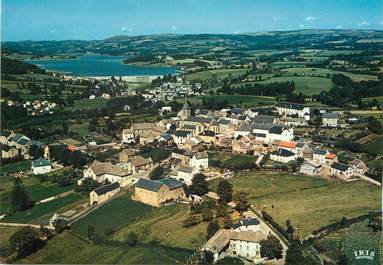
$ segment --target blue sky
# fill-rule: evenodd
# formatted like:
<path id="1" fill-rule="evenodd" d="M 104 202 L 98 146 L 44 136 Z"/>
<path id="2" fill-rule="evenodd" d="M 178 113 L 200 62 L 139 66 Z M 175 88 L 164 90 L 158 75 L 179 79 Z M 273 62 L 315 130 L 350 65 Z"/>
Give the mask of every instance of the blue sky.
<path id="1" fill-rule="evenodd" d="M 125 0 L 2 0 L 1 16 L 2 22 L 2 41 L 19 40 L 25 40 L 102 39 L 116 35 L 134 35 L 172 33 L 180 34 L 185 33 L 242 33 L 262 31 L 302 29 L 308 28 L 327 29 L 383 29 L 383 0 L 377 0 L 231 0 Z"/>

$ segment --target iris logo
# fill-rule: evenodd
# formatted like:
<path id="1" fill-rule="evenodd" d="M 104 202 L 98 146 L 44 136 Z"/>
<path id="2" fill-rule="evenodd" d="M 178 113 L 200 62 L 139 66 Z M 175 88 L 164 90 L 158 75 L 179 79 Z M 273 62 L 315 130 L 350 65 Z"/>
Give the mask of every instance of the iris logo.
<path id="1" fill-rule="evenodd" d="M 364 259 L 373 260 L 375 255 L 375 251 L 365 250 L 354 250 L 354 255 L 355 259 L 360 260 Z"/>

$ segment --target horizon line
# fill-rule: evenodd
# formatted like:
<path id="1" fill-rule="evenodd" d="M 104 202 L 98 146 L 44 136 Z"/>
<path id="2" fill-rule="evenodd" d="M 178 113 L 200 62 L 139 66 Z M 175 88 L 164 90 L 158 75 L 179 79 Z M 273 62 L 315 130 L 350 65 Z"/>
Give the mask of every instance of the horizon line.
<path id="1" fill-rule="evenodd" d="M 129 37 L 139 37 L 152 36 L 171 35 L 175 36 L 188 35 L 239 35 L 237 36 L 243 35 L 247 35 L 259 33 L 287 32 L 298 31 L 308 31 L 312 30 L 325 31 L 329 30 L 334 31 L 383 31 L 383 29 L 377 29 L 371 28 L 367 29 L 353 28 L 344 28 L 340 29 L 334 28 L 307 28 L 303 29 L 296 29 L 276 30 L 254 31 L 250 32 L 236 33 L 209 33 L 205 32 L 197 33 L 164 33 L 142 34 L 136 34 L 138 35 L 130 34 L 118 34 L 108 37 L 101 39 L 45 39 L 35 40 L 29 39 L 19 40 L 1 40 L 1 43 L 10 42 L 29 42 L 52 41 L 58 41 L 56 42 L 65 41 L 100 41 L 116 37 L 120 37 L 124 36 Z M 2 35 L 1 38 L 2 39 Z"/>

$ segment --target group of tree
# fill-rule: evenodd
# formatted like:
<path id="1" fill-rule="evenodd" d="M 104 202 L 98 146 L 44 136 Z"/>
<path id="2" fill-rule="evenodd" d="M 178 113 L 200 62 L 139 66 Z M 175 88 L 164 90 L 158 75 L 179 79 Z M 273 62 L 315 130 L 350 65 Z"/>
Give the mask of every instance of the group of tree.
<path id="1" fill-rule="evenodd" d="M 344 107 L 353 103 L 359 105 L 363 104 L 363 98 L 383 96 L 383 90 L 381 89 L 383 84 L 383 79 L 382 77 L 377 81 L 372 80 L 366 81 L 355 82 L 348 77 L 342 74 L 334 74 L 332 77 L 332 81 L 335 85 L 328 91 L 322 91 L 319 95 L 315 95 L 313 98 L 327 105 L 340 107 Z"/>
<path id="2" fill-rule="evenodd" d="M 37 66 L 36 65 L 17 60 L 15 60 L 5 57 L 1 56 L 1 65 L 2 63 L 1 72 L 2 75 L 15 74 L 22 74 L 35 73 L 44 74 L 45 70 L 41 69 Z"/>
<path id="3" fill-rule="evenodd" d="M 209 191 L 209 187 L 207 182 L 206 179 L 205 175 L 201 173 L 198 173 L 193 176 L 192 183 L 188 188 L 188 190 L 190 194 L 194 194 L 200 196 L 204 195 Z"/>
<path id="4" fill-rule="evenodd" d="M 24 186 L 23 187 L 22 182 L 20 178 L 14 178 L 12 191 L 11 192 L 10 203 L 11 207 L 11 211 L 14 212 L 23 211 L 28 209 L 32 207 L 33 206 L 33 202 Z"/>
<path id="5" fill-rule="evenodd" d="M 23 227 L 12 235 L 9 239 L 10 249 L 13 253 L 16 253 L 19 258 L 27 256 L 35 252 L 39 249 L 44 246 L 45 240 L 49 239 L 53 236 L 47 229 L 43 228 L 39 230 L 34 229 L 27 227 Z"/>
<path id="6" fill-rule="evenodd" d="M 269 234 L 266 239 L 261 240 L 260 243 L 260 249 L 261 257 L 266 257 L 269 259 L 278 259 L 282 258 L 282 253 L 283 249 L 282 245 L 277 237 L 271 234 Z"/>
<path id="7" fill-rule="evenodd" d="M 277 82 L 266 84 L 255 83 L 253 84 L 247 84 L 239 86 L 232 86 L 228 83 L 224 84 L 221 89 L 217 90 L 217 94 L 218 93 L 233 95 L 244 95 L 267 96 L 283 96 L 291 94 L 295 89 L 295 85 L 293 81 L 289 81 L 285 82 Z"/>
<path id="8" fill-rule="evenodd" d="M 60 162 L 64 164 L 64 166 L 69 166 L 71 165 L 76 168 L 80 168 L 87 164 L 91 160 L 90 157 L 79 150 L 74 150 L 76 151 L 69 150 L 67 145 L 52 145 L 51 147 L 50 145 L 50 150 L 51 158 Z"/>

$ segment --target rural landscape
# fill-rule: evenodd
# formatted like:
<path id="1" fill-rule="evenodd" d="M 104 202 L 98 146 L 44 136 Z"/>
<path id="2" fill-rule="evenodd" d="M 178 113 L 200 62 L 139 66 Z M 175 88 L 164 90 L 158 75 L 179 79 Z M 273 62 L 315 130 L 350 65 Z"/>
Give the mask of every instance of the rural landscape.
<path id="1" fill-rule="evenodd" d="M 256 31 L 249 33 L 125 34 L 94 40 L 69 39 L 59 40 L 1 40 L 1 80 L 0 263 L 29 264 L 184 264 L 213 265 L 243 264 L 308 265 L 381 264 L 383 135 L 383 31 L 378 29 L 308 29 Z"/>

